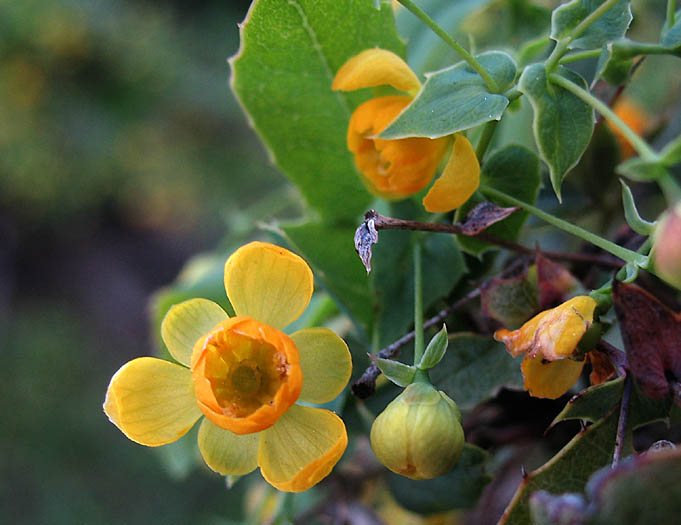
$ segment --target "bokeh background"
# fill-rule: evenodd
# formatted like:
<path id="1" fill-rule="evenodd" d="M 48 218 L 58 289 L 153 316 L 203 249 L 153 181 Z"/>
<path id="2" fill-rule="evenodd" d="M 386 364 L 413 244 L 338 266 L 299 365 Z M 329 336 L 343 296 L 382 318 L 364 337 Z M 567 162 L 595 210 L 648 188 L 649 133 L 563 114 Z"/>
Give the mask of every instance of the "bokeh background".
<path id="1" fill-rule="evenodd" d="M 256 221 L 295 211 L 295 202 L 284 178 L 275 171 L 229 89 L 228 58 L 238 50 L 238 26 L 247 12 L 249 1 L 0 0 L 0 356 L 0 523 L 222 523 L 242 517 L 242 487 L 227 491 L 222 479 L 168 449 L 147 449 L 129 441 L 109 423 L 101 408 L 109 377 L 128 359 L 155 352 L 148 312 L 151 293 L 173 280 L 190 256 L 220 246 L 222 238 L 247 235 Z"/>

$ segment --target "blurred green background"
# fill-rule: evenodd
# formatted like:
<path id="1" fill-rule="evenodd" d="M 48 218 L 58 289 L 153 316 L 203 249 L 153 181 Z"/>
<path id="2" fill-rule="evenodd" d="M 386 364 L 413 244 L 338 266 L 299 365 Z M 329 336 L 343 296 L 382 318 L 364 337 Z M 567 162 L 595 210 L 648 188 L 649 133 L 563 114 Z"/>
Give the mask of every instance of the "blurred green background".
<path id="1" fill-rule="evenodd" d="M 242 517 L 243 486 L 226 492 L 223 480 L 203 467 L 191 473 L 169 450 L 150 450 L 130 442 L 108 421 L 101 408 L 109 378 L 126 360 L 154 352 L 148 313 L 149 295 L 174 278 L 190 255 L 215 247 L 225 235 L 247 234 L 255 220 L 266 219 L 295 201 L 283 177 L 272 167 L 230 91 L 227 58 L 238 50 L 238 27 L 248 8 L 249 1 L 0 0 L 0 351 L 2 355 L 0 409 L 0 521 L 4 523 L 222 523 Z"/>

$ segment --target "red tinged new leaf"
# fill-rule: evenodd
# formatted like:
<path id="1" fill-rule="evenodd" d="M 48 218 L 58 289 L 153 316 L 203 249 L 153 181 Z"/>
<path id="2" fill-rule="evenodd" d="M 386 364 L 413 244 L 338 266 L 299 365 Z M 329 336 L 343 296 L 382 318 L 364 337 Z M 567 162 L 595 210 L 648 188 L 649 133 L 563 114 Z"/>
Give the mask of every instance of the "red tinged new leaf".
<path id="1" fill-rule="evenodd" d="M 638 286 L 619 282 L 614 279 L 612 296 L 616 314 L 621 326 L 621 330 L 630 368 L 645 394 L 653 399 L 662 399 L 669 394 L 671 380 L 677 382 L 681 381 L 681 314 L 673 312 L 652 295 Z"/>
<path id="2" fill-rule="evenodd" d="M 549 259 L 538 252 L 536 256 L 537 282 L 539 290 L 539 298 L 541 309 L 547 309 L 563 302 L 578 285 L 577 279 L 562 265 Z"/>

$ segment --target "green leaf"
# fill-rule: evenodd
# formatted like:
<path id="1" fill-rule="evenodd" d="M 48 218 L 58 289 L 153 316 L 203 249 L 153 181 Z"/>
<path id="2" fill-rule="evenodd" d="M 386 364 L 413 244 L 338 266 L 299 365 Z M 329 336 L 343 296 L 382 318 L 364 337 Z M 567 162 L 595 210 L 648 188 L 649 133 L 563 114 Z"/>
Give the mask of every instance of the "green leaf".
<path id="1" fill-rule="evenodd" d="M 487 452 L 473 445 L 465 444 L 460 460 L 450 472 L 436 478 L 428 480 L 414 480 L 392 473 L 388 474 L 388 484 L 391 492 L 400 505 L 411 511 L 424 514 L 447 511 L 452 509 L 471 508 L 475 506 L 484 488 L 491 480 L 491 476 L 485 472 L 485 466 L 488 456 Z"/>
<path id="2" fill-rule="evenodd" d="M 620 38 L 624 36 L 632 20 L 632 15 L 629 0 L 620 0 L 592 24 L 577 38 L 570 42 L 569 49 L 578 48 L 587 49 L 598 48 L 607 42 Z M 590 14 L 603 4 L 605 0 L 572 0 L 571 2 L 561 5 L 553 11 L 552 19 L 551 38 L 557 41 L 565 38 L 572 33 L 577 26 Z"/>
<path id="3" fill-rule="evenodd" d="M 510 525 L 524 525 L 531 523 L 529 503 L 530 495 L 539 490 L 545 490 L 553 494 L 559 494 L 567 492 L 582 492 L 592 472 L 612 462 L 619 411 L 613 410 L 608 416 L 588 427 L 577 435 L 547 463 L 524 478 L 499 523 Z"/>
<path id="4" fill-rule="evenodd" d="M 678 10 L 675 14 L 675 23 L 670 27 L 666 21 L 661 33 L 661 44 L 669 48 L 674 49 L 681 46 L 681 10 Z"/>
<path id="5" fill-rule="evenodd" d="M 481 184 L 488 186 L 513 196 L 527 203 L 535 204 L 541 183 L 539 159 L 534 152 L 522 146 L 516 145 L 508 145 L 496 151 L 485 160 L 481 172 Z M 515 241 L 528 215 L 526 211 L 518 210 L 509 217 L 489 227 L 485 232 L 506 240 Z M 490 249 L 496 249 L 495 246 L 471 237 L 459 235 L 457 239 L 461 247 L 467 252 L 478 256 Z M 486 197 L 477 192 L 470 200 L 456 211 L 455 221 L 459 221 L 467 215 L 469 211 L 482 201 L 487 199 L 503 207 L 508 204 L 493 197 Z"/>
<path id="6" fill-rule="evenodd" d="M 404 55 L 404 45 L 396 32 L 391 7 L 383 2 L 377 11 L 372 0 L 257 0 L 252 5 L 241 29 L 241 49 L 231 60 L 233 89 L 249 116 L 253 126 L 267 147 L 273 160 L 300 190 L 310 207 L 323 218 L 338 221 L 355 218 L 370 204 L 371 198 L 356 173 L 353 159 L 346 146 L 346 131 L 352 109 L 370 93 L 341 93 L 331 91 L 331 83 L 335 73 L 347 59 L 367 48 L 380 47 Z"/>
<path id="7" fill-rule="evenodd" d="M 649 452 L 621 463 L 616 470 L 599 472 L 588 485 L 590 498 L 594 504 L 592 508 L 594 512 L 588 523 L 592 525 L 603 525 L 631 523 L 653 524 L 678 523 L 681 512 L 681 485 L 678 480 L 681 470 L 681 451 L 677 449 L 666 452 Z"/>
<path id="8" fill-rule="evenodd" d="M 318 222 L 308 222 L 303 224 L 283 226 L 282 229 L 287 239 L 299 254 L 305 258 L 314 270 L 315 277 L 323 282 L 329 293 L 353 320 L 365 337 L 370 332 L 374 318 L 373 307 L 374 299 L 369 290 L 369 281 L 366 272 L 353 247 L 354 227 L 332 226 Z"/>
<path id="9" fill-rule="evenodd" d="M 675 139 L 669 142 L 663 149 L 660 153 L 661 160 L 662 164 L 668 167 L 671 167 L 681 162 L 681 135 Z"/>
<path id="10" fill-rule="evenodd" d="M 633 65 L 633 59 L 628 53 L 619 51 L 621 48 L 609 43 L 603 46 L 601 54 L 598 60 L 592 84 L 593 87 L 598 80 L 602 78 L 612 85 L 621 85 L 628 81 Z"/>
<path id="11" fill-rule="evenodd" d="M 634 181 L 645 182 L 656 180 L 664 176 L 667 172 L 665 168 L 659 160 L 646 160 L 636 157 L 625 161 L 616 167 L 616 172 Z"/>
<path id="12" fill-rule="evenodd" d="M 507 353 L 504 345 L 490 337 L 464 333 L 458 333 L 449 337 L 449 349 L 439 366 L 431 370 L 430 374 L 434 385 L 449 395 L 457 404 L 463 410 L 472 408 L 481 402 L 493 396 L 502 386 L 522 389 L 523 379 L 520 370 L 521 358 L 513 358 Z"/>
<path id="13" fill-rule="evenodd" d="M 410 366 L 394 360 L 379 358 L 374 359 L 376 364 L 383 374 L 392 382 L 401 387 L 405 387 L 412 383 L 417 369 L 415 366 Z"/>
<path id="14" fill-rule="evenodd" d="M 378 136 L 387 139 L 395 139 L 407 137 L 422 137 L 437 138 L 468 129 L 489 121 L 500 119 L 509 102 L 505 96 L 489 92 L 481 76 L 462 61 L 448 68 L 432 73 L 426 74 L 427 80 L 420 92 L 411 103 L 390 126 Z M 491 51 L 477 56 L 482 66 L 487 70 L 497 83 L 502 91 L 509 88 L 515 79 L 516 65 L 512 57 L 506 53 L 498 51 Z"/>
<path id="15" fill-rule="evenodd" d="M 442 329 L 434 336 L 428 344 L 420 360 L 416 365 L 416 367 L 422 370 L 428 370 L 436 366 L 442 359 L 446 351 L 448 344 L 448 337 L 446 325 L 443 325 Z"/>
<path id="16" fill-rule="evenodd" d="M 380 349 L 403 335 L 413 323 L 414 294 L 413 289 L 413 267 L 412 244 L 420 234 L 401 231 L 381 230 L 379 236 L 379 242 L 374 246 L 372 264 L 372 282 L 375 299 L 374 309 L 376 317 L 376 343 Z M 426 310 L 436 301 L 448 295 L 466 271 L 466 266 L 454 236 L 439 234 L 422 238 L 423 303 Z M 423 215 L 409 215 L 408 206 L 416 207 L 410 200 L 399 204 L 391 203 L 392 216 L 407 218 L 421 219 Z M 421 207 L 417 212 L 424 213 Z"/>
<path id="17" fill-rule="evenodd" d="M 620 180 L 622 187 L 622 198 L 626 221 L 633 231 L 642 235 L 648 235 L 652 234 L 656 223 L 647 221 L 642 218 L 637 210 L 634 198 L 630 188 L 628 186 L 624 181 Z"/>
<path id="18" fill-rule="evenodd" d="M 579 419 L 591 422 L 595 422 L 603 418 L 614 408 L 619 405 L 622 395 L 624 378 L 621 377 L 601 384 L 592 386 L 572 398 L 550 425 L 553 426 L 560 422 L 573 419 Z M 637 386 L 633 385 L 630 401 L 631 403 L 629 413 L 630 423 L 633 429 L 653 422 L 668 419 L 672 404 L 666 400 L 654 400 L 642 394 Z"/>
<path id="19" fill-rule="evenodd" d="M 567 172 L 577 164 L 589 143 L 593 131 L 594 121 L 592 108 L 576 96 L 559 86 L 550 83 L 543 64 L 532 64 L 525 69 L 519 80 L 519 88 L 529 99 L 534 110 L 533 129 L 536 143 L 542 158 L 549 166 L 551 183 L 559 200 L 561 200 L 561 183 Z M 586 90 L 586 83 L 582 77 L 567 68 L 559 67 L 555 72 Z"/>

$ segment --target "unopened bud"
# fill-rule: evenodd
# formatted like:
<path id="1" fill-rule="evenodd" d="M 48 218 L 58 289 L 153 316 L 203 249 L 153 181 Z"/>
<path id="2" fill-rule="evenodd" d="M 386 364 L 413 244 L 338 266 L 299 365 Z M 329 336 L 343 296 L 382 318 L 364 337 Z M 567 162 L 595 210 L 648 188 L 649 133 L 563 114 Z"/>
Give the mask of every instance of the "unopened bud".
<path id="1" fill-rule="evenodd" d="M 681 289 L 681 202 L 674 207 L 668 210 L 661 216 L 655 230 L 653 249 L 652 253 L 656 274 L 670 284 Z"/>
<path id="2" fill-rule="evenodd" d="M 380 462 L 393 472 L 414 479 L 428 479 L 437 477 L 451 470 L 459 460 L 465 441 L 461 421 L 461 415 L 455 403 L 445 394 L 426 383 L 417 382 L 411 384 L 397 397 L 385 409 L 376 419 L 372 427 L 370 437 L 373 450 Z"/>

